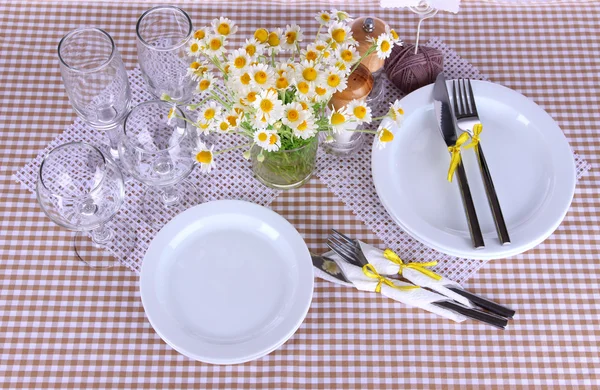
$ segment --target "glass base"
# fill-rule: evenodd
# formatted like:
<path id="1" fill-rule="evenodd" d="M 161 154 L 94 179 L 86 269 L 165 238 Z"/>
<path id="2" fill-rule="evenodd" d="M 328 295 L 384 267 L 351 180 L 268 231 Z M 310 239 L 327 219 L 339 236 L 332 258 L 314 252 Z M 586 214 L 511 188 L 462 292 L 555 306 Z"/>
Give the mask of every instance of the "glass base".
<path id="1" fill-rule="evenodd" d="M 202 203 L 202 199 L 196 186 L 187 180 L 183 180 L 172 187 L 174 198 L 169 199 L 165 199 L 164 194 L 164 188 L 158 187 L 149 187 L 142 198 L 144 215 L 149 225 L 156 229 L 160 229 L 168 222 L 176 216 L 186 210 L 198 204 Z"/>
<path id="2" fill-rule="evenodd" d="M 308 176 L 298 182 L 284 185 L 275 184 L 264 179 L 257 174 L 255 173 L 254 177 L 263 184 L 268 187 L 273 189 L 280 190 L 289 190 L 301 187 L 302 186 L 309 181 L 312 176 L 312 171 Z"/>
<path id="3" fill-rule="evenodd" d="M 131 253 L 136 244 L 137 239 L 135 235 L 127 235 L 126 239 L 121 239 L 117 242 L 109 242 L 103 245 L 98 244 L 89 237 L 86 232 L 77 232 L 73 239 L 74 250 L 79 260 L 92 268 L 99 269 L 105 269 L 121 265 L 121 263 L 114 257 L 109 249 L 112 247 L 116 252 L 128 255 Z"/>
<path id="4" fill-rule="evenodd" d="M 324 142 L 323 141 L 322 146 L 326 153 L 338 156 L 347 156 L 352 155 L 360 149 L 364 142 L 364 133 L 355 132 L 348 137 L 340 137 L 333 141 L 328 143 Z"/>

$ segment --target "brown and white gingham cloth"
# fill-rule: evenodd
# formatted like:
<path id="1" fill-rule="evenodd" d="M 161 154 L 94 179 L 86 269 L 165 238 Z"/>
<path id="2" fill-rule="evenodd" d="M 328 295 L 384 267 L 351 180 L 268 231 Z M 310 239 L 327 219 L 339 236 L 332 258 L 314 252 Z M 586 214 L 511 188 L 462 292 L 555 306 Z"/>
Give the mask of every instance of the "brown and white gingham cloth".
<path id="1" fill-rule="evenodd" d="M 76 262 L 69 243 L 71 233 L 54 226 L 40 211 L 33 197 L 12 180 L 11 175 L 40 151 L 75 118 L 60 79 L 54 46 L 67 31 L 86 24 L 104 28 L 113 36 L 129 68 L 136 64 L 135 21 L 150 4 L 4 1 L 0 6 L 0 72 L 2 89 L 0 111 L 0 189 L 3 198 L 0 213 L 0 386 L 7 388 L 290 388 L 535 388 L 559 387 L 596 388 L 600 387 L 600 308 L 596 300 L 600 290 L 598 259 L 600 244 L 600 176 L 595 168 L 579 181 L 571 209 L 562 225 L 547 241 L 525 254 L 502 261 L 490 262 L 465 284 L 467 288 L 517 308 L 518 316 L 504 333 L 472 323 L 458 325 L 378 297 L 317 281 L 312 306 L 302 327 L 282 348 L 261 359 L 238 366 L 214 366 L 196 362 L 176 353 L 161 340 L 148 323 L 139 300 L 137 275 L 123 268 L 95 272 Z M 530 8 L 463 1 L 459 15 L 442 13 L 424 23 L 423 38 L 437 36 L 492 79 L 532 98 L 556 119 L 576 151 L 597 168 L 600 149 L 598 109 L 600 97 L 599 57 L 600 4 L 538 6 Z M 303 235 L 312 251 L 323 251 L 328 228 L 337 227 L 370 243 L 378 244 L 375 236 L 356 220 L 353 214 L 315 179 L 304 188 L 280 195 L 271 207 L 289 219 Z M 238 21 L 241 35 L 248 35 L 259 26 L 274 27 L 294 22 L 314 29 L 313 12 L 332 6 L 324 2 L 207 3 L 195 1 L 182 4 L 199 26 L 222 14 Z M 380 10 L 373 0 L 358 3 L 336 2 L 332 5 L 356 15 L 374 15 L 388 21 L 409 41 L 418 19 L 407 11 Z"/>

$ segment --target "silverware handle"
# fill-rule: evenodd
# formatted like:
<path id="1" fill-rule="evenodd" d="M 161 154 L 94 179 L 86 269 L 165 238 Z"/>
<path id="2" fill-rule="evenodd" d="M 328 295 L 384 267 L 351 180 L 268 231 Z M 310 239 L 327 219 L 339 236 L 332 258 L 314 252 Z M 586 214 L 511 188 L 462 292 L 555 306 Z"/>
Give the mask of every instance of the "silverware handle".
<path id="1" fill-rule="evenodd" d="M 500 241 L 502 245 L 510 244 L 510 239 L 499 201 L 491 175 L 480 143 L 478 143 L 476 147 L 476 154 L 478 161 L 482 178 L 491 210 L 494 219 L 497 232 Z"/>
<path id="2" fill-rule="evenodd" d="M 507 307 L 477 295 L 470 292 L 457 287 L 446 287 L 456 293 L 470 300 L 474 304 L 500 316 L 504 317 L 511 318 L 515 315 L 515 311 Z"/>
<path id="3" fill-rule="evenodd" d="M 469 308 L 451 301 L 438 301 L 431 304 L 450 310 L 467 317 L 487 324 L 504 330 L 508 323 L 507 319 L 490 314 L 484 312 L 476 309 Z"/>
<path id="4" fill-rule="evenodd" d="M 456 172 L 456 174 L 465 212 L 473 246 L 476 248 L 483 248 L 485 245 L 483 237 L 477 216 L 474 204 L 466 175 L 462 161 L 458 165 Z"/>

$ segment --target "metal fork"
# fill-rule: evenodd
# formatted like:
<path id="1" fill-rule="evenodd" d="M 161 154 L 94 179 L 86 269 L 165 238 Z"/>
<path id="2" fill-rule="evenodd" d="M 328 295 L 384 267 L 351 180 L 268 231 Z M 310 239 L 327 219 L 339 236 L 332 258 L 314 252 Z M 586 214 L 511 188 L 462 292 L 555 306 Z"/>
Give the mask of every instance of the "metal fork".
<path id="1" fill-rule="evenodd" d="M 453 91 L 454 109 L 458 127 L 473 136 L 473 127 L 477 124 L 481 124 L 477 110 L 473 91 L 470 80 L 458 79 L 453 81 Z M 510 244 L 510 238 L 490 172 L 480 143 L 478 143 L 475 150 L 481 174 L 489 203 L 495 223 L 497 234 L 502 245 Z"/>
<path id="2" fill-rule="evenodd" d="M 332 232 L 328 239 L 327 245 L 346 262 L 353 265 L 361 267 L 368 263 L 357 242 L 332 228 Z M 449 298 L 439 295 L 443 298 L 431 304 L 445 308 L 481 322 L 503 329 L 505 328 L 508 322 L 507 318 L 502 317 L 465 306 Z"/>
<path id="3" fill-rule="evenodd" d="M 358 242 L 334 229 L 333 228 L 328 240 L 328 246 L 348 263 L 362 267 L 368 262 L 361 249 Z M 445 287 L 466 298 L 474 304 L 495 314 L 508 318 L 512 318 L 515 314 L 514 310 L 483 297 L 470 292 L 458 287 L 452 286 Z"/>

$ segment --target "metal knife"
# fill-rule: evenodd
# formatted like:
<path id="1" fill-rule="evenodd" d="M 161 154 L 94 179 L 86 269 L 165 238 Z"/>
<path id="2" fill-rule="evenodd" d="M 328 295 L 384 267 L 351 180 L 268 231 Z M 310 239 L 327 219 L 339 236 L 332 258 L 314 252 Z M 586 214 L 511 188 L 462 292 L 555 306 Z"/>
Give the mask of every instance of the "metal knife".
<path id="1" fill-rule="evenodd" d="M 446 80 L 443 74 L 439 74 L 435 82 L 433 93 L 435 114 L 438 122 L 441 134 L 447 146 L 454 146 L 457 140 L 457 134 L 456 130 L 457 126 L 453 110 L 450 104 L 450 99 L 446 84 Z M 485 246 L 483 237 L 477 216 L 471 193 L 462 161 L 457 166 L 456 174 L 471 237 L 474 248 L 482 248 Z"/>

